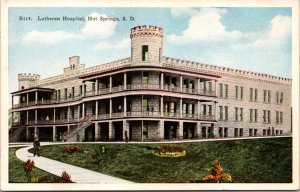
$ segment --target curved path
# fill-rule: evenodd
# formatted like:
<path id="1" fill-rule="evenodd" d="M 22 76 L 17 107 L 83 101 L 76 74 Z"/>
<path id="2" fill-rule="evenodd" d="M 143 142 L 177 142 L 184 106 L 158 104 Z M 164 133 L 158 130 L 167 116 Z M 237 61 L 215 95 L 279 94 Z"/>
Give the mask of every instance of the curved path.
<path id="1" fill-rule="evenodd" d="M 132 183 L 132 182 L 114 177 L 103 174 L 93 171 L 89 170 L 79 167 L 64 163 L 58 161 L 43 157 L 34 157 L 33 154 L 28 152 L 28 150 L 33 147 L 32 146 L 28 147 L 25 147 L 17 150 L 16 153 L 17 158 L 25 162 L 29 159 L 34 160 L 35 166 L 52 174 L 59 176 L 61 176 L 62 172 L 65 171 L 69 174 L 71 175 L 71 180 L 76 183 L 95 183 L 99 184 L 101 183 L 114 184 L 119 184 Z"/>

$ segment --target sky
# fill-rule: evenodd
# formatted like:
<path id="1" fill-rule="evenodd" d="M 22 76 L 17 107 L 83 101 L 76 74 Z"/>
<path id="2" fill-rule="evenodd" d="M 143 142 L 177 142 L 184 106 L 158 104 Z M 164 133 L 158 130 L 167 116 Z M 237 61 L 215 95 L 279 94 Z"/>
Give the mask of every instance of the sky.
<path id="1" fill-rule="evenodd" d="M 130 28 L 139 25 L 156 25 L 164 28 L 164 42 L 163 55 L 170 57 L 210 64 L 235 68 L 291 78 L 292 74 L 291 39 L 292 21 L 292 8 L 232 8 L 228 7 L 212 8 L 199 7 L 169 8 L 57 8 L 9 8 L 8 17 L 8 64 L 9 92 L 17 91 L 18 87 L 17 73 L 33 73 L 40 74 L 44 78 L 62 74 L 64 67 L 68 67 L 68 57 L 76 55 L 80 56 L 80 62 L 89 67 L 124 58 L 130 57 Z M 113 18 L 119 18 L 119 21 L 87 21 L 88 16 L 94 17 Z M 60 17 L 61 21 L 39 21 L 37 17 Z M 63 16 L 84 18 L 84 21 L 62 21 Z M 20 20 L 20 16 L 30 18 L 31 20 Z M 134 20 L 130 21 L 131 16 Z"/>

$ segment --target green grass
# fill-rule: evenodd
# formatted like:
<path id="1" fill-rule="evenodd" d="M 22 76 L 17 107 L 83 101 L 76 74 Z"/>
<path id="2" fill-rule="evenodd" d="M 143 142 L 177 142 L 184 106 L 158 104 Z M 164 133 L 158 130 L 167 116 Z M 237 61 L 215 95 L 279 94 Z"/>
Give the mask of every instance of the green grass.
<path id="1" fill-rule="evenodd" d="M 9 182 L 12 183 L 24 183 L 28 182 L 26 180 L 25 173 L 23 169 L 23 162 L 16 157 L 15 153 L 18 148 L 9 148 Z M 59 177 L 56 176 L 44 171 L 37 168 L 35 168 L 33 176 L 37 177 L 40 180 L 38 181 L 44 183 L 49 182 L 56 182 L 56 181 Z"/>
<path id="2" fill-rule="evenodd" d="M 54 159 L 89 169 L 135 182 L 146 183 L 184 183 L 199 179 L 208 174 L 207 170 L 215 159 L 219 160 L 224 170 L 232 175 L 233 183 L 288 183 L 292 182 L 292 138 L 274 138 L 270 139 L 235 140 L 229 141 L 215 141 L 196 143 L 171 144 L 182 147 L 188 152 L 185 157 L 170 158 L 154 156 L 150 147 L 158 147 L 163 144 L 82 144 L 76 145 L 84 148 L 84 153 L 75 152 L 70 154 L 64 151 L 65 145 L 47 146 L 43 146 L 41 150 L 42 155 Z M 113 152 L 114 157 L 106 160 L 101 164 L 95 164 L 91 155 L 96 147 L 99 146 L 104 146 L 109 150 Z"/>

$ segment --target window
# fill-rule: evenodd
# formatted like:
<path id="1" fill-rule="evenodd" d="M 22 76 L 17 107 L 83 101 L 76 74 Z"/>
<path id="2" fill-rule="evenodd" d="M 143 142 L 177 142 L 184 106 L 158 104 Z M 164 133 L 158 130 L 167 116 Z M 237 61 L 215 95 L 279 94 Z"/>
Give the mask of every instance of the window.
<path id="1" fill-rule="evenodd" d="M 228 120 L 228 106 L 224 106 L 225 118 L 225 120 Z"/>
<path id="2" fill-rule="evenodd" d="M 254 136 L 257 136 L 257 129 L 254 129 Z"/>
<path id="3" fill-rule="evenodd" d="M 73 86 L 72 88 L 72 98 L 74 99 L 75 92 L 75 88 Z"/>
<path id="4" fill-rule="evenodd" d="M 266 134 L 266 129 L 263 129 L 263 136 L 267 135 Z"/>
<path id="5" fill-rule="evenodd" d="M 242 137 L 243 135 L 243 128 L 240 128 L 239 132 L 239 136 Z"/>
<path id="6" fill-rule="evenodd" d="M 238 99 L 238 86 L 235 86 L 235 98 Z"/>
<path id="7" fill-rule="evenodd" d="M 61 96 L 60 95 L 60 90 L 57 90 L 57 98 L 59 101 Z"/>
<path id="8" fill-rule="evenodd" d="M 280 99 L 280 103 L 283 103 L 283 92 L 281 92 Z"/>
<path id="9" fill-rule="evenodd" d="M 263 90 L 264 92 L 264 97 L 263 101 L 266 103 L 271 103 L 271 91 L 269 90 Z"/>
<path id="10" fill-rule="evenodd" d="M 148 45 L 143 45 L 142 48 L 142 61 L 148 61 L 149 58 L 147 57 L 149 57 L 148 52 Z"/>
<path id="11" fill-rule="evenodd" d="M 253 101 L 253 88 L 250 88 L 250 101 Z"/>
<path id="12" fill-rule="evenodd" d="M 253 136 L 253 129 L 249 129 L 249 136 Z"/>
<path id="13" fill-rule="evenodd" d="M 235 128 L 234 131 L 234 136 L 237 137 L 238 137 L 238 128 Z"/>
<path id="14" fill-rule="evenodd" d="M 254 122 L 257 122 L 257 109 L 254 109 Z"/>
<path id="15" fill-rule="evenodd" d="M 238 121 L 238 107 L 235 107 L 235 121 Z"/>
<path id="16" fill-rule="evenodd" d="M 223 84 L 221 83 L 219 83 L 219 90 L 220 88 L 219 92 L 219 96 L 222 97 L 223 97 Z"/>
<path id="17" fill-rule="evenodd" d="M 202 107 L 202 114 L 204 115 L 208 114 L 206 112 L 206 105 L 203 104 Z"/>
<path id="18" fill-rule="evenodd" d="M 67 99 L 67 88 L 65 88 L 64 91 L 64 98 Z"/>
<path id="19" fill-rule="evenodd" d="M 257 101 L 257 89 L 254 89 L 254 101 Z"/>
<path id="20" fill-rule="evenodd" d="M 149 77 L 148 79 L 149 73 L 147 72 L 143 72 L 142 83 L 143 84 L 148 84 L 149 82 Z"/>
<path id="21" fill-rule="evenodd" d="M 82 86 L 81 84 L 79 88 L 80 90 L 79 94 L 80 93 L 81 96 L 83 92 Z"/>
<path id="22" fill-rule="evenodd" d="M 240 121 L 243 121 L 243 108 L 240 108 Z"/>
<path id="23" fill-rule="evenodd" d="M 223 120 L 223 106 L 219 106 L 219 119 L 222 120 Z"/>
<path id="24" fill-rule="evenodd" d="M 225 84 L 219 83 L 219 96 L 222 98 L 228 98 L 228 84 Z"/>
<path id="25" fill-rule="evenodd" d="M 175 113 L 176 111 L 176 103 L 175 102 L 171 102 L 170 105 L 170 113 Z"/>
<path id="26" fill-rule="evenodd" d="M 228 128 L 226 126 L 224 129 L 224 137 L 228 137 Z"/>
<path id="27" fill-rule="evenodd" d="M 280 94 L 277 90 L 276 95 L 276 102 L 278 105 L 280 97 Z"/>
<path id="28" fill-rule="evenodd" d="M 208 91 L 212 91 L 212 82 L 208 82 Z"/>
<path id="29" fill-rule="evenodd" d="M 283 123 L 283 112 L 280 112 L 280 121 L 278 122 Z"/>
<path id="30" fill-rule="evenodd" d="M 242 100 L 243 98 L 243 87 L 242 86 L 238 87 L 240 86 L 235 86 L 235 99 L 239 99 Z"/>
<path id="31" fill-rule="evenodd" d="M 241 85 L 240 90 L 240 98 L 242 101 L 243 97 L 243 87 Z"/>
<path id="32" fill-rule="evenodd" d="M 264 123 L 270 123 L 271 121 L 271 111 L 269 110 L 263 110 L 263 119 Z"/>
<path id="33" fill-rule="evenodd" d="M 250 122 L 253 122 L 253 109 L 250 109 Z"/>
<path id="34" fill-rule="evenodd" d="M 212 114 L 212 105 L 208 105 L 208 113 L 210 117 Z"/>
<path id="35" fill-rule="evenodd" d="M 276 123 L 279 123 L 279 111 L 276 111 Z"/>

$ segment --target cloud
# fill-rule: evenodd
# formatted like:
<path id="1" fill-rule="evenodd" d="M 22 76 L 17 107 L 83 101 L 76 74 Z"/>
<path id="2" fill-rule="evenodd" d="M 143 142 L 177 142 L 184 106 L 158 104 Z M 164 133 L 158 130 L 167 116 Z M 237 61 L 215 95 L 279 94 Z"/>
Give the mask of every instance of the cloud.
<path id="1" fill-rule="evenodd" d="M 95 38 L 104 39 L 108 38 L 114 34 L 116 26 L 117 26 L 117 22 L 111 21 L 112 20 L 104 21 L 88 21 L 87 18 L 88 17 L 90 16 L 100 18 L 100 17 L 107 18 L 109 17 L 104 14 L 100 14 L 93 12 L 95 13 L 92 13 L 86 17 L 86 21 L 85 26 L 81 29 L 79 33 L 75 35 L 76 34 L 68 32 L 62 31 L 50 31 L 46 32 L 35 30 L 29 32 L 24 36 L 23 41 L 24 43 L 28 43 L 35 42 L 43 44 L 57 44 L 62 42 L 62 41 L 78 39 Z"/>
<path id="2" fill-rule="evenodd" d="M 44 32 L 34 30 L 28 33 L 27 33 L 23 39 L 24 42 L 26 43 L 37 42 L 43 44 L 56 44 L 62 42 L 60 41 L 70 40 L 78 38 L 75 34 L 62 31 Z"/>
<path id="3" fill-rule="evenodd" d="M 188 15 L 192 15 L 196 13 L 197 11 L 195 9 L 186 7 L 182 8 L 183 7 L 176 8 L 178 7 L 173 7 L 175 8 L 171 8 L 171 12 L 172 16 L 177 17 Z"/>
<path id="4" fill-rule="evenodd" d="M 83 36 L 96 36 L 103 39 L 110 37 L 115 31 L 116 25 L 117 27 L 117 22 L 110 20 L 107 21 L 86 21 L 86 25 L 83 27 L 81 31 Z M 100 17 L 107 18 L 109 17 L 104 14 L 99 14 L 94 12 L 87 16 L 86 19 L 87 20 L 87 17 L 91 16 L 92 17 L 96 17 L 99 19 Z"/>
<path id="5" fill-rule="evenodd" d="M 271 28 L 265 39 L 259 39 L 252 43 L 247 46 L 258 47 L 274 46 L 279 45 L 283 43 L 291 36 L 292 24 L 291 17 L 287 16 L 278 15 L 274 17 L 270 23 L 271 27 Z"/>
<path id="6" fill-rule="evenodd" d="M 128 38 L 126 38 L 115 44 L 114 44 L 107 42 L 100 42 L 96 44 L 93 48 L 94 50 L 98 50 L 115 49 L 122 49 L 129 48 L 130 46 L 130 39 Z"/>
<path id="7" fill-rule="evenodd" d="M 200 11 L 192 15 L 189 21 L 188 28 L 182 32 L 182 35 L 178 35 L 172 34 L 167 37 L 167 40 L 172 43 L 187 43 L 203 41 L 220 41 L 236 39 L 242 36 L 242 33 L 238 31 L 227 31 L 225 26 L 221 23 L 221 16 L 227 13 L 227 9 L 213 8 L 201 8 Z"/>

